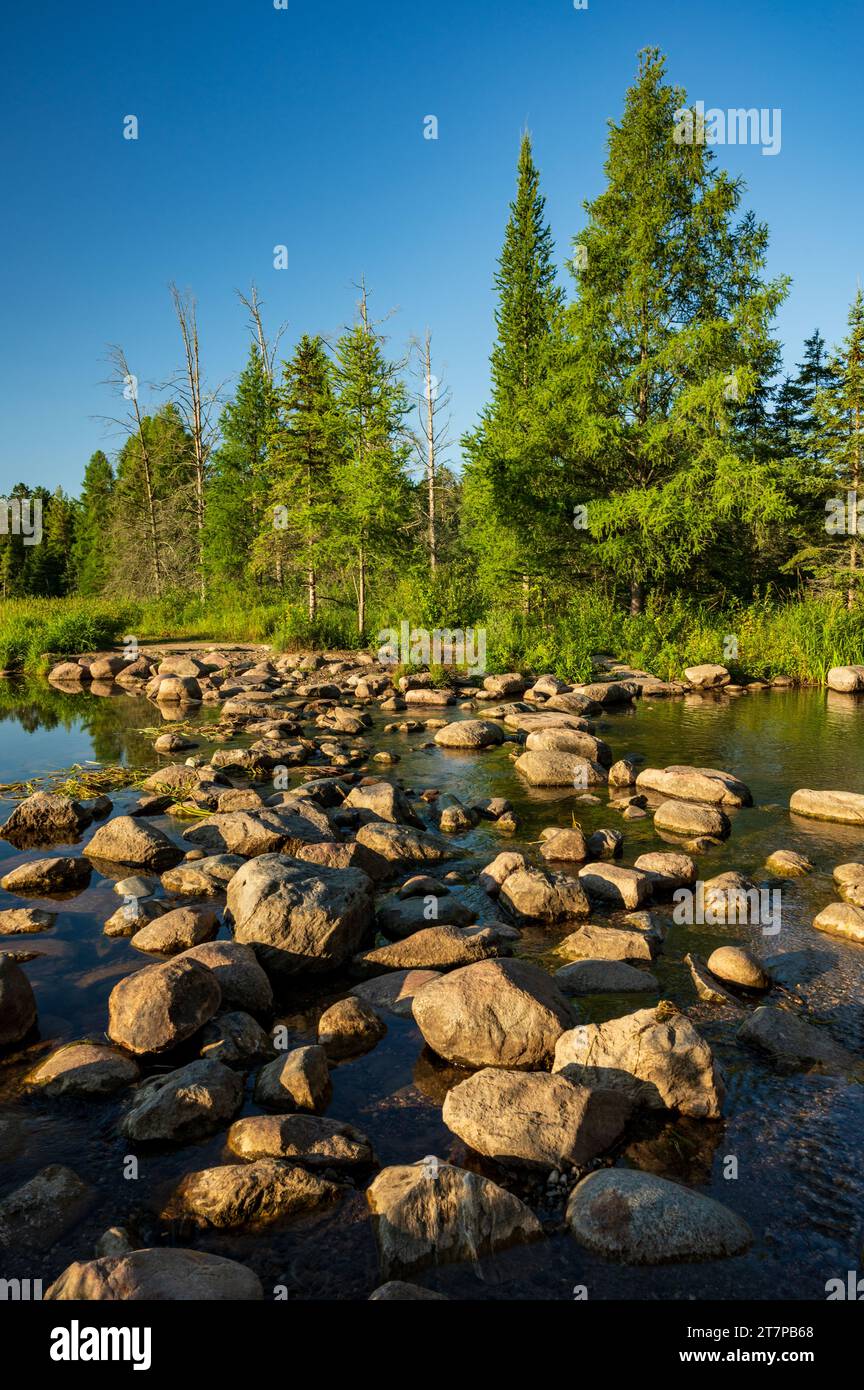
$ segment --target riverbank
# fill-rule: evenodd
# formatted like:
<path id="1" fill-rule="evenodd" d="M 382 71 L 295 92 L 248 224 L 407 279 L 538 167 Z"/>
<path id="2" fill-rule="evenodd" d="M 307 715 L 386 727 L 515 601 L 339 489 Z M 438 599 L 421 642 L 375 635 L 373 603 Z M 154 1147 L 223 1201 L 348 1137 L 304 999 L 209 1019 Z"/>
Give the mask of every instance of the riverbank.
<path id="1" fill-rule="evenodd" d="M 620 661 L 666 680 L 682 680 L 687 668 L 710 662 L 727 666 L 735 684 L 786 678 L 797 685 L 825 685 L 830 668 L 864 662 L 864 609 L 848 610 L 839 603 L 810 598 L 784 603 L 761 602 L 716 613 L 678 600 L 651 605 L 646 613 L 633 616 L 595 589 L 576 593 L 571 602 L 525 615 L 506 605 L 487 613 L 431 611 L 420 594 L 399 596 L 400 608 L 380 603 L 371 615 L 368 640 L 361 642 L 348 622 L 331 620 L 310 627 L 290 604 L 240 599 L 205 602 L 188 597 L 143 603 L 74 598 L 5 600 L 0 607 L 0 671 L 45 672 L 55 657 L 105 650 L 131 634 L 143 645 L 171 642 L 264 643 L 278 652 L 312 648 L 375 652 L 377 634 L 408 620 L 413 628 L 452 630 L 471 627 L 486 634 L 486 670 L 493 673 L 517 669 L 552 673 L 565 681 L 590 681 L 598 652 L 614 653 Z"/>

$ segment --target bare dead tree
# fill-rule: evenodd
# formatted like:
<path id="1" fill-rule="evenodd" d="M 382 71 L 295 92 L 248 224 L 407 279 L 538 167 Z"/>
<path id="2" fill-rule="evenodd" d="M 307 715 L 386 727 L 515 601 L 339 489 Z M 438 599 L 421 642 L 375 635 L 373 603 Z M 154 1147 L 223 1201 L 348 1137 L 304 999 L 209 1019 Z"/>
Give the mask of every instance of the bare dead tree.
<path id="1" fill-rule="evenodd" d="M 432 333 L 427 327 L 422 342 L 415 342 L 412 347 L 419 360 L 420 389 L 417 393 L 419 424 L 419 432 L 413 436 L 414 447 L 425 477 L 427 546 L 431 571 L 435 572 L 438 562 L 438 497 L 440 473 L 446 451 L 450 445 L 449 437 L 451 392 L 433 373 L 432 358 Z"/>
<path id="2" fill-rule="evenodd" d="M 192 447 L 195 524 L 198 535 L 198 566 L 201 598 L 205 598 L 205 581 L 203 547 L 203 537 L 205 518 L 205 487 L 209 461 L 218 433 L 215 417 L 220 390 L 206 391 L 202 379 L 196 301 L 189 291 L 181 293 L 172 281 L 169 288 L 181 335 L 184 357 L 183 366 L 168 385 L 191 439 Z"/>
<path id="3" fill-rule="evenodd" d="M 260 299 L 254 281 L 248 295 L 239 290 L 236 291 L 238 297 L 250 315 L 250 328 L 259 348 L 264 369 L 271 384 L 274 379 L 275 363 L 280 342 L 288 327 L 288 320 L 281 322 L 271 345 L 268 341 L 264 330 L 262 314 L 263 302 Z"/>

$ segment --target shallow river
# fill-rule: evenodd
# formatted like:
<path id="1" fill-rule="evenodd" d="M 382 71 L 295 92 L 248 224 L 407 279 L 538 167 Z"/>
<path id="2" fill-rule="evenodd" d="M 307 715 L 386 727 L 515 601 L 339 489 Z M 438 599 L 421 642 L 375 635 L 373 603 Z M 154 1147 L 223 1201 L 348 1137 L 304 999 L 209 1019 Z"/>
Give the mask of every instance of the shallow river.
<path id="1" fill-rule="evenodd" d="M 597 723 L 616 756 L 639 752 L 652 767 L 680 763 L 725 768 L 752 787 L 754 806 L 735 812 L 727 844 L 698 857 L 702 879 L 735 867 L 768 886 L 763 861 L 776 848 L 798 849 L 814 862 L 815 873 L 782 884 L 782 931 L 766 938 L 758 927 L 672 927 L 655 969 L 663 996 L 681 1005 L 716 1049 L 729 1090 L 722 1122 L 643 1117 L 615 1159 L 678 1180 L 730 1205 L 751 1224 L 755 1242 L 745 1256 L 701 1264 L 630 1268 L 589 1255 L 565 1233 L 562 1198 L 547 1198 L 542 1179 L 510 1180 L 466 1150 L 441 1122 L 441 1103 L 448 1087 L 465 1075 L 431 1057 L 413 1023 L 389 1016 L 387 1036 L 372 1052 L 335 1068 L 329 1115 L 352 1123 L 370 1136 L 382 1165 L 436 1155 L 487 1173 L 528 1199 L 548 1227 L 548 1239 L 480 1262 L 422 1271 L 416 1281 L 460 1299 L 569 1299 L 584 1284 L 590 1298 L 824 1299 L 826 1281 L 862 1267 L 864 1224 L 864 1087 L 844 1078 L 779 1074 L 734 1041 L 742 1014 L 698 1001 L 683 955 L 737 939 L 773 964 L 776 994 L 857 1054 L 864 1054 L 864 949 L 813 931 L 811 918 L 835 897 L 830 876 L 834 864 L 864 857 L 864 831 L 790 817 L 788 799 L 796 787 L 864 789 L 864 698 L 775 690 L 742 697 L 701 697 L 648 701 Z M 71 1260 L 91 1258 L 94 1241 L 111 1225 L 126 1225 L 138 1244 L 193 1243 L 187 1231 L 167 1229 L 159 1219 L 160 1201 L 182 1174 L 220 1162 L 225 1135 L 142 1157 L 137 1182 L 122 1176 L 129 1143 L 118 1135 L 119 1098 L 88 1104 L 23 1098 L 20 1080 L 33 1063 L 61 1042 L 104 1033 L 109 992 L 121 976 L 150 962 L 123 940 L 105 938 L 101 925 L 119 903 L 111 882 L 94 873 L 89 889 L 72 899 L 30 903 L 61 911 L 55 928 L 42 936 L 4 938 L 0 945 L 46 952 L 24 966 L 38 997 L 40 1040 L 0 1062 L 0 1118 L 14 1115 L 21 1124 L 20 1145 L 0 1165 L 0 1199 L 49 1163 L 66 1163 L 99 1190 L 91 1214 L 44 1257 L 4 1252 L 0 1277 L 53 1279 Z M 29 778 L 90 760 L 152 768 L 164 762 L 152 750 L 156 708 L 141 698 L 59 694 L 43 683 L 0 682 L 0 783 Z M 262 1277 L 266 1291 L 281 1283 L 293 1298 L 364 1298 L 382 1281 L 360 1187 L 339 1205 L 270 1235 L 193 1237 L 197 1246 L 244 1260 Z M 369 744 L 400 752 L 395 772 L 415 792 L 437 785 L 468 803 L 492 795 L 509 797 L 521 821 L 516 836 L 505 837 L 488 822 L 456 840 L 469 879 L 503 847 L 530 850 L 544 826 L 570 824 L 573 794 L 528 790 L 508 756 L 512 745 L 472 754 L 419 747 L 429 734 L 383 735 L 377 711 Z M 280 1016 L 297 1044 L 314 1041 L 317 1015 L 353 982 L 347 976 L 282 998 Z M 628 822 L 607 808 L 604 804 L 577 808 L 585 834 L 603 826 L 624 830 L 624 864 L 649 849 L 664 849 L 650 819 Z M 651 1001 L 605 995 L 601 1006 L 579 1005 L 583 1019 L 617 1016 Z M 566 931 L 527 930 L 519 953 L 542 956 Z M 470 884 L 458 891 L 484 921 L 497 915 L 484 893 Z M 0 875 L 24 859 L 64 850 L 22 853 L 0 839 Z M 120 791 L 111 796 L 119 812 L 140 793 Z M 153 822 L 178 838 L 183 825 L 162 817 Z M 194 721 L 203 727 L 218 716 L 206 709 Z M 729 1157 L 737 1158 L 737 1179 L 726 1178 Z M 0 891 L 0 909 L 18 902 Z M 0 799 L 0 821 L 14 803 Z"/>

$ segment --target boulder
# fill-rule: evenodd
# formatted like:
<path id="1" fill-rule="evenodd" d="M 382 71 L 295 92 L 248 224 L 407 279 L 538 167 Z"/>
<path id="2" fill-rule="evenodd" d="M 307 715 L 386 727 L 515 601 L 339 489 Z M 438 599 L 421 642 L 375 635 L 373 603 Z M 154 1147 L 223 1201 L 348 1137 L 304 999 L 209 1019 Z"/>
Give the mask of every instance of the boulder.
<path id="1" fill-rule="evenodd" d="M 369 1301 L 448 1301 L 447 1296 L 405 1281 L 391 1280 L 380 1286 L 369 1296 Z"/>
<path id="2" fill-rule="evenodd" d="M 650 877 L 638 870 L 607 863 L 592 863 L 579 870 L 579 879 L 591 900 L 607 903 L 614 907 L 632 910 L 639 908 L 643 902 L 651 896 L 652 884 Z"/>
<path id="3" fill-rule="evenodd" d="M 437 731 L 434 737 L 435 743 L 441 747 L 474 750 L 502 744 L 504 740 L 504 735 L 500 725 L 488 720 L 471 719 L 449 723 Z"/>
<path id="4" fill-rule="evenodd" d="M 589 916 L 590 904 L 581 882 L 562 873 L 550 874 L 538 868 L 515 869 L 504 878 L 499 894 L 499 902 L 519 922 L 539 922 L 550 925 Z"/>
<path id="5" fill-rule="evenodd" d="M 608 1150 L 621 1136 L 631 1112 L 631 1102 L 620 1090 L 594 1089 L 573 1083 L 562 1076 L 536 1072 L 484 1068 L 449 1090 L 443 1106 L 443 1122 L 472 1149 L 500 1163 L 559 1169 L 567 1165 L 583 1167 Z"/>
<path id="6" fill-rule="evenodd" d="M 211 971 L 221 989 L 221 1006 L 254 1014 L 267 1014 L 273 1007 L 273 990 L 266 973 L 259 964 L 252 947 L 233 941 L 217 940 L 193 947 L 184 953 L 183 959 L 197 962 Z"/>
<path id="7" fill-rule="evenodd" d="M 383 1276 L 400 1275 L 429 1266 L 480 1258 L 512 1245 L 539 1239 L 543 1232 L 539 1220 L 520 1200 L 488 1179 L 434 1159 L 418 1163 L 388 1167 L 380 1172 L 366 1193 L 374 1224 Z"/>
<path id="8" fill-rule="evenodd" d="M 377 1044 L 386 1033 L 386 1025 L 371 1006 L 355 996 L 350 996 L 333 1004 L 322 1013 L 318 1022 L 318 1042 L 330 1060 L 337 1061 L 367 1052 Z"/>
<path id="9" fill-rule="evenodd" d="M 404 1018 L 412 1018 L 414 999 L 423 988 L 441 978 L 440 972 L 426 969 L 407 969 L 389 972 L 351 987 L 351 994 L 377 1012 L 391 1013 Z"/>
<path id="10" fill-rule="evenodd" d="M 716 806 L 737 807 L 752 805 L 752 794 L 747 786 L 729 773 L 711 768 L 703 768 L 686 765 L 672 765 L 663 769 L 646 768 L 637 775 L 636 784 L 640 790 L 649 791 L 680 801 L 703 803 Z"/>
<path id="11" fill-rule="evenodd" d="M 257 1160 L 263 1158 L 281 1158 L 290 1159 L 308 1168 L 365 1167 L 375 1162 L 375 1156 L 370 1142 L 366 1136 L 348 1124 L 327 1118 L 308 1114 L 280 1114 L 248 1117 L 234 1122 L 228 1132 L 227 1147 L 231 1153 L 245 1160 Z"/>
<path id="12" fill-rule="evenodd" d="M 558 954 L 571 961 L 585 960 L 612 961 L 652 961 L 658 944 L 650 932 L 624 927 L 607 927 L 589 923 L 560 941 L 556 949 Z"/>
<path id="13" fill-rule="evenodd" d="M 36 934 L 53 928 L 56 921 L 56 913 L 30 908 L 11 908 L 0 910 L 0 935 Z"/>
<path id="14" fill-rule="evenodd" d="M 498 956 L 501 950 L 494 936 L 478 932 L 469 934 L 452 925 L 440 925 L 419 929 L 404 939 L 383 947 L 368 950 L 354 958 L 357 965 L 376 970 L 434 969 L 447 970 Z"/>
<path id="15" fill-rule="evenodd" d="M 242 1011 L 226 1011 L 218 1014 L 203 1027 L 200 1036 L 199 1056 L 207 1060 L 214 1060 L 229 1066 L 245 1069 L 254 1064 L 258 1059 L 272 1056 L 274 1048 L 271 1038 L 251 1015 Z"/>
<path id="16" fill-rule="evenodd" d="M 277 1159 L 264 1158 L 248 1164 L 229 1164 L 187 1174 L 178 1185 L 162 1213 L 163 1219 L 182 1219 L 201 1229 L 264 1231 L 296 1214 L 308 1212 L 338 1199 L 342 1190 L 338 1185 L 307 1171 L 298 1165 Z"/>
<path id="17" fill-rule="evenodd" d="M 716 807 L 677 800 L 666 800 L 654 812 L 655 827 L 675 835 L 687 837 L 700 837 L 705 836 L 715 839 L 725 839 L 730 834 L 731 824 L 725 813 Z"/>
<path id="18" fill-rule="evenodd" d="M 429 862 L 436 863 L 452 857 L 454 852 L 447 841 L 438 836 L 404 825 L 389 824 L 383 821 L 369 823 L 360 827 L 355 837 L 358 844 L 388 862 Z"/>
<path id="19" fill-rule="evenodd" d="M 290 855 L 302 845 L 332 839 L 332 831 L 325 815 L 310 803 L 297 800 L 296 807 L 264 808 L 258 811 L 232 811 L 212 816 L 185 831 L 183 838 L 211 855 L 232 854 L 249 858 L 282 852 Z"/>
<path id="20" fill-rule="evenodd" d="M 245 1266 L 232 1260 L 203 1252 L 169 1247 L 139 1250 L 86 1262 L 77 1262 L 68 1267 L 43 1295 L 48 1300 L 93 1301 L 201 1301 L 247 1301 L 263 1299 L 263 1289 L 257 1276 Z"/>
<path id="21" fill-rule="evenodd" d="M 825 933 L 864 945 L 864 908 L 845 902 L 831 904 L 821 911 L 813 921 L 814 928 Z"/>
<path id="22" fill-rule="evenodd" d="M 438 979 L 419 991 L 414 1000 L 414 1018 L 427 1045 L 446 1061 L 473 1068 L 488 1066 L 531 1070 L 549 1066 L 558 1037 L 573 1023 L 568 1004 L 548 973 L 524 960 L 488 960 L 461 968 Z"/>
<path id="23" fill-rule="evenodd" d="M 218 920 L 214 911 L 208 907 L 180 907 L 161 915 L 132 935 L 130 944 L 139 951 L 169 955 L 173 955 L 213 939 L 218 932 Z"/>
<path id="24" fill-rule="evenodd" d="M 812 1069 L 828 1073 L 847 1074 L 860 1068 L 860 1061 L 835 1042 L 825 1030 L 814 1026 L 785 1009 L 771 1005 L 762 1005 L 751 1013 L 738 1031 L 739 1038 L 767 1055 L 777 1070 L 786 1073 Z"/>
<path id="25" fill-rule="evenodd" d="M 221 990 L 216 976 L 196 959 L 183 955 L 167 962 L 151 965 L 124 978 L 112 990 L 109 1000 L 108 1036 L 117 1044 L 136 1055 L 159 1054 L 169 1051 L 190 1037 L 219 1010 L 221 1002 Z"/>
<path id="26" fill-rule="evenodd" d="M 572 1235 L 583 1246 L 605 1257 L 633 1264 L 650 1264 L 714 1259 L 743 1253 L 752 1242 L 752 1233 L 744 1221 L 725 1205 L 656 1175 L 631 1169 L 609 1169 L 587 1175 L 573 1190 L 566 1209 L 566 1221 Z"/>
<path id="27" fill-rule="evenodd" d="M 265 855 L 251 860 L 232 877 L 227 890 L 227 907 L 233 921 L 235 941 L 253 946 L 259 960 L 269 973 L 283 976 L 332 970 L 347 962 L 356 953 L 364 935 L 373 924 L 372 882 L 362 871 L 355 869 L 336 870 L 310 865 L 298 860 L 277 855 Z"/>
<path id="28" fill-rule="evenodd" d="M 804 875 L 812 871 L 813 865 L 809 859 L 794 851 L 780 850 L 772 853 L 766 861 L 765 867 L 771 872 L 786 877 L 795 877 Z"/>
<path id="29" fill-rule="evenodd" d="M 795 791 L 790 799 L 790 811 L 803 817 L 853 825 L 864 825 L 864 794 L 838 790 L 824 790 L 800 789 Z"/>
<path id="30" fill-rule="evenodd" d="M 713 952 L 707 962 L 707 969 L 723 982 L 761 991 L 771 987 L 771 977 L 747 948 L 733 946 L 723 946 Z"/>
<path id="31" fill-rule="evenodd" d="M 418 828 L 422 828 L 418 819 L 415 815 L 407 798 L 400 788 L 387 780 L 365 784 L 361 784 L 351 789 L 343 803 L 344 807 L 369 812 L 381 820 L 390 824 L 412 825 Z"/>
<path id="32" fill-rule="evenodd" d="M 229 881 L 245 861 L 241 855 L 217 854 L 189 862 L 183 862 L 161 874 L 161 882 L 165 891 L 173 895 L 198 897 L 215 895 L 225 890 Z"/>
<path id="33" fill-rule="evenodd" d="M 611 767 L 613 760 L 611 749 L 604 741 L 587 732 L 553 727 L 533 730 L 527 734 L 526 747 L 529 752 L 562 752 L 571 753 L 607 768 Z"/>
<path id="34" fill-rule="evenodd" d="M 483 679 L 483 687 L 494 699 L 503 699 L 513 696 L 519 696 L 525 692 L 531 684 L 530 679 L 518 673 L 513 672 L 487 676 Z"/>
<path id="35" fill-rule="evenodd" d="M 653 895 L 658 896 L 670 893 L 681 887 L 690 887 L 696 882 L 697 870 L 694 860 L 686 854 L 670 852 L 649 852 L 638 857 L 634 864 L 634 868 L 648 875 L 651 880 Z"/>
<path id="36" fill-rule="evenodd" d="M 323 1046 L 310 1045 L 297 1048 L 269 1063 L 260 1070 L 255 1082 L 254 1097 L 257 1104 L 283 1111 L 305 1111 L 314 1113 L 324 1109 L 330 1098 L 331 1086 L 326 1052 Z"/>
<path id="37" fill-rule="evenodd" d="M 517 870 L 522 870 L 527 867 L 525 858 L 522 854 L 514 851 L 506 851 L 501 853 L 478 874 L 478 884 L 491 896 L 496 898 L 506 878 Z"/>
<path id="38" fill-rule="evenodd" d="M 445 890 L 445 895 L 428 894 L 424 897 L 403 898 L 395 893 L 379 901 L 376 913 L 376 925 L 389 938 L 404 939 L 433 924 L 456 927 L 465 926 L 472 922 L 473 914 L 460 899 Z"/>
<path id="39" fill-rule="evenodd" d="M 584 834 L 578 824 L 572 827 L 556 829 L 543 841 L 541 852 L 542 858 L 555 862 L 577 862 L 585 860 L 589 854 Z"/>
<path id="40" fill-rule="evenodd" d="M 21 849 L 73 843 L 79 839 L 82 830 L 90 823 L 92 816 L 80 803 L 65 796 L 38 792 L 29 796 L 18 804 L 0 828 L 0 836 Z"/>
<path id="41" fill-rule="evenodd" d="M 7 953 L 0 953 L 0 1048 L 17 1044 L 25 1038 L 37 1022 L 37 1008 L 34 994 L 28 978 L 17 963 Z"/>
<path id="42" fill-rule="evenodd" d="M 100 1097 L 111 1094 L 135 1082 L 139 1075 L 139 1067 L 133 1059 L 118 1049 L 106 1045 L 84 1041 L 70 1043 L 53 1052 L 26 1077 L 27 1084 L 34 1090 L 53 1099 L 63 1096 Z"/>
<path id="43" fill-rule="evenodd" d="M 607 779 L 606 770 L 600 764 L 575 753 L 552 750 L 547 752 L 527 751 L 515 761 L 515 766 L 531 786 L 581 789 L 605 783 Z"/>
<path id="44" fill-rule="evenodd" d="M 91 870 L 90 862 L 85 858 L 53 857 L 27 862 L 13 869 L 0 879 L 0 887 L 12 894 L 33 894 L 41 896 L 54 896 L 79 891 L 85 887 L 89 881 Z"/>
<path id="45" fill-rule="evenodd" d="M 569 996 L 590 995 L 602 993 L 657 992 L 660 984 L 654 974 L 640 970 L 621 960 L 583 959 L 570 962 L 557 970 L 554 978 L 564 993 Z"/>
<path id="46" fill-rule="evenodd" d="M 864 666 L 858 665 L 849 665 L 832 668 L 828 672 L 826 678 L 826 686 L 831 690 L 847 693 L 857 693 L 864 690 Z"/>
<path id="47" fill-rule="evenodd" d="M 189 1142 L 215 1132 L 229 1122 L 241 1105 L 243 1098 L 243 1081 L 235 1071 L 215 1060 L 200 1059 L 169 1073 L 152 1077 L 139 1086 L 120 1127 L 124 1137 L 137 1142 Z"/>
<path id="48" fill-rule="evenodd" d="M 100 826 L 85 847 L 85 854 L 91 860 L 99 860 L 146 869 L 164 869 L 177 862 L 181 857 L 182 853 L 161 830 L 139 819 L 127 815 L 116 817 Z"/>
<path id="49" fill-rule="evenodd" d="M 623 1089 L 635 1104 L 654 1109 L 667 1109 L 698 1118 L 719 1118 L 724 1096 L 724 1086 L 710 1047 L 685 1016 L 665 1004 L 601 1023 L 583 1025 L 560 1035 L 555 1049 L 554 1072 L 564 1071 L 569 1079 L 591 1086 L 609 1086 Z"/>
<path id="50" fill-rule="evenodd" d="M 721 665 L 707 663 L 684 669 L 684 677 L 694 689 L 719 689 L 731 683 L 731 676 L 727 668 Z"/>

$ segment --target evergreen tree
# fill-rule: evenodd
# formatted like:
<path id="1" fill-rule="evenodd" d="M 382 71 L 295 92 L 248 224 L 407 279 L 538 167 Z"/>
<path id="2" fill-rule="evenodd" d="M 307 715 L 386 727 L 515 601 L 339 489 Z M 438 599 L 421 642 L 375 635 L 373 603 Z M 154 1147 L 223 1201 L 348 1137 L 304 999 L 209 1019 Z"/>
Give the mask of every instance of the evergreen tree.
<path id="1" fill-rule="evenodd" d="M 862 481 L 862 433 L 864 429 L 864 293 L 859 287 L 848 314 L 849 333 L 828 364 L 824 384 L 815 397 L 813 408 L 819 427 L 822 453 L 834 485 L 826 506 L 826 531 L 837 540 L 828 544 L 816 575 L 825 575 L 827 561 L 835 585 L 845 587 L 847 608 L 855 606 L 861 577 L 859 535 L 864 533 L 864 499 L 859 500 Z"/>
<path id="2" fill-rule="evenodd" d="M 463 439 L 466 461 L 464 477 L 464 531 L 467 547 L 475 553 L 488 589 L 504 578 L 518 578 L 527 588 L 531 576 L 547 568 L 551 539 L 548 508 L 557 490 L 551 458 L 539 394 L 549 366 L 553 328 L 563 300 L 555 279 L 554 249 L 530 138 L 527 132 L 522 138 L 518 162 L 516 196 L 512 203 L 495 281 L 498 299 L 495 318 L 497 334 L 491 356 L 492 398 L 477 428 Z"/>
<path id="3" fill-rule="evenodd" d="M 333 370 L 320 338 L 303 336 L 291 361 L 284 364 L 283 384 L 276 394 L 279 420 L 272 439 L 270 493 L 255 548 L 257 566 L 276 570 L 281 580 L 293 573 L 302 573 L 310 625 L 316 623 L 320 597 L 319 588 L 322 570 L 330 559 L 339 511 L 335 488 L 339 465 L 344 459 L 343 423 L 333 390 Z"/>
<path id="4" fill-rule="evenodd" d="M 340 338 L 336 350 L 336 377 L 339 407 L 345 433 L 345 460 L 338 471 L 340 542 L 346 560 L 351 557 L 359 635 L 365 633 L 369 581 L 405 547 L 410 525 L 411 491 L 406 468 L 411 446 L 403 425 L 409 409 L 408 393 L 401 378 L 402 364 L 389 361 L 384 352 L 385 339 L 369 320 L 365 285 L 360 303 L 360 320 Z"/>
<path id="5" fill-rule="evenodd" d="M 262 528 L 265 508 L 271 484 L 269 468 L 269 449 L 276 425 L 276 399 L 269 372 L 257 343 L 253 343 L 233 399 L 224 408 L 220 421 L 221 444 L 213 456 L 206 487 L 204 549 L 206 573 L 210 582 L 234 588 L 242 584 L 250 565 L 252 547 Z"/>
<path id="6" fill-rule="evenodd" d="M 101 594 L 107 582 L 110 559 L 108 551 L 108 537 L 111 523 L 114 486 L 114 471 L 105 453 L 98 449 L 91 457 L 86 468 L 82 490 L 79 500 L 75 540 L 72 555 L 77 591 L 84 595 L 91 596 Z"/>
<path id="7" fill-rule="evenodd" d="M 643 609 L 646 585 L 701 575 L 703 580 L 740 571 L 736 557 L 743 531 L 758 545 L 760 532 L 782 523 L 788 511 L 773 464 L 760 462 L 735 424 L 769 368 L 776 348 L 768 328 L 786 289 L 785 282 L 763 283 L 768 230 L 748 216 L 735 225 L 742 185 L 716 169 L 713 157 L 699 138 L 692 139 L 693 112 L 686 112 L 684 92 L 665 83 L 663 57 L 651 48 L 641 54 L 636 84 L 627 93 L 623 118 L 610 126 L 605 192 L 586 206 L 588 220 L 573 267 L 579 296 L 569 315 L 570 342 L 558 377 L 549 419 L 557 421 L 574 484 L 588 503 L 589 527 L 602 568 L 629 587 L 631 612 Z"/>

